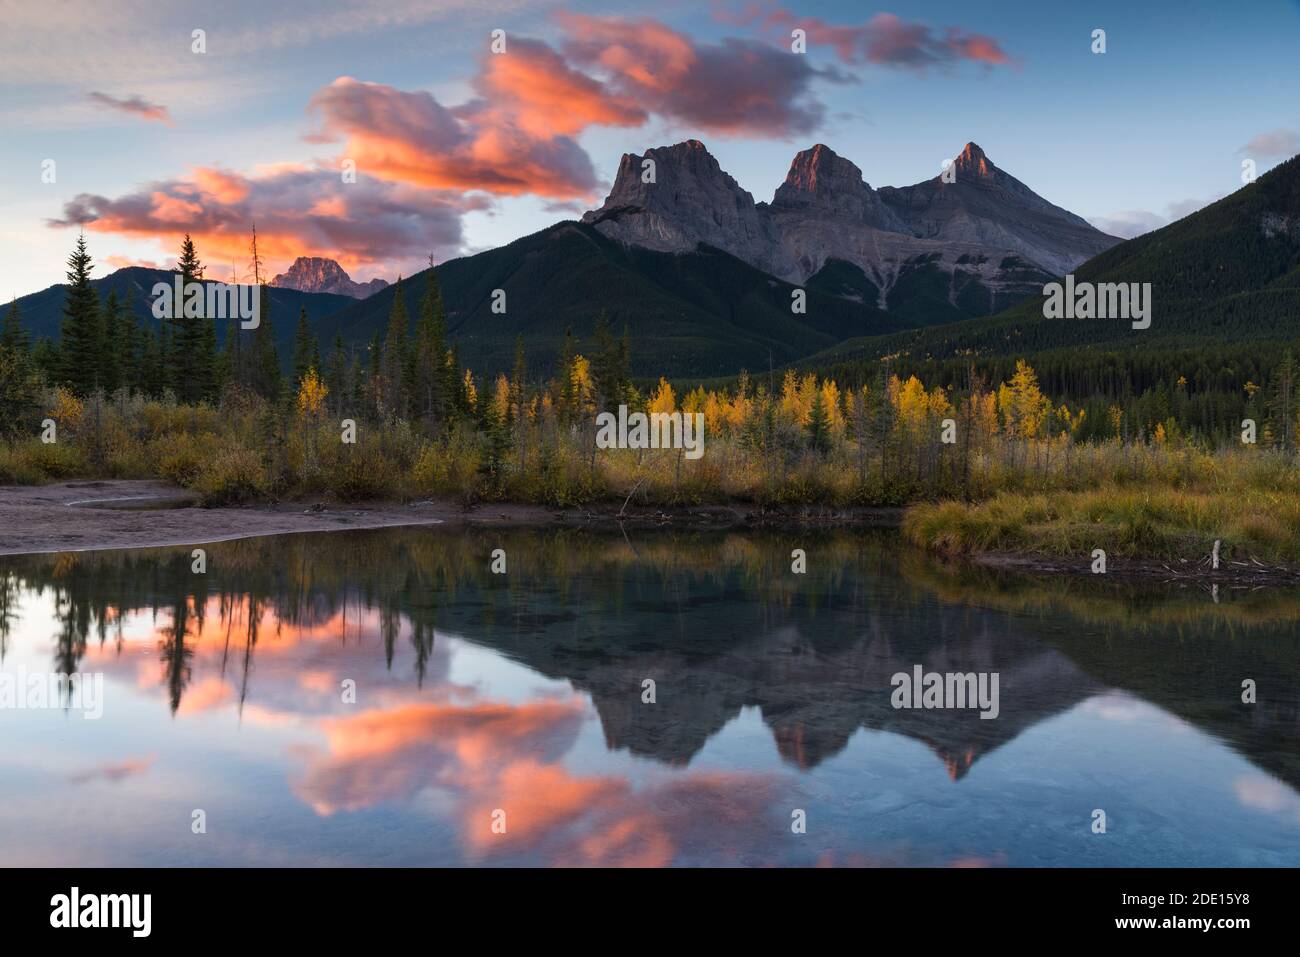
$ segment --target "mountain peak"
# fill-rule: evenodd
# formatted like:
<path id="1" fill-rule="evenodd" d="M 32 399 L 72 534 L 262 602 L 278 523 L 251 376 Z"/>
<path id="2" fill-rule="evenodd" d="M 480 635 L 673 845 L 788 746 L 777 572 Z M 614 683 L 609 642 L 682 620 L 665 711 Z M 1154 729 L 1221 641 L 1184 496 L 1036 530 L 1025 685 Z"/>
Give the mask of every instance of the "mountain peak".
<path id="1" fill-rule="evenodd" d="M 980 147 L 973 142 L 968 142 L 953 162 L 958 172 L 981 178 L 991 178 L 998 170 Z"/>
<path id="2" fill-rule="evenodd" d="M 861 171 L 854 163 L 840 156 L 823 144 L 819 143 L 795 155 L 783 186 L 778 188 L 778 195 L 785 188 L 802 193 L 814 194 L 844 188 L 855 189 L 864 182 Z"/>
<path id="3" fill-rule="evenodd" d="M 271 286 L 316 293 L 322 292 L 344 295 L 359 299 L 363 299 L 388 286 L 387 281 L 377 278 L 367 283 L 356 283 L 335 260 L 323 257 L 298 257 L 286 273 L 275 276 L 270 282 Z"/>

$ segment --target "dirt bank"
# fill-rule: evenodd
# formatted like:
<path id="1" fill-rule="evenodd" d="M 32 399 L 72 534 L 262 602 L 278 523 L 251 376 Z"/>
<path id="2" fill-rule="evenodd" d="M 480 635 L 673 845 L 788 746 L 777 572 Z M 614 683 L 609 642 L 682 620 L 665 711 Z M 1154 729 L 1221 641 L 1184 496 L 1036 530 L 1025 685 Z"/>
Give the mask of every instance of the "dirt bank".
<path id="1" fill-rule="evenodd" d="M 562 510 L 540 506 L 490 503 L 467 508 L 455 502 L 339 504 L 311 501 L 238 507 L 200 508 L 186 491 L 156 480 L 72 481 L 42 486 L 0 486 L 0 555 L 42 552 L 195 544 L 272 534 L 430 524 L 461 525 L 598 525 L 640 527 L 726 528 L 783 525 L 816 526 L 894 526 L 902 517 L 899 509 L 806 509 L 771 511 L 740 505 L 665 510 L 647 507 L 612 505 Z"/>

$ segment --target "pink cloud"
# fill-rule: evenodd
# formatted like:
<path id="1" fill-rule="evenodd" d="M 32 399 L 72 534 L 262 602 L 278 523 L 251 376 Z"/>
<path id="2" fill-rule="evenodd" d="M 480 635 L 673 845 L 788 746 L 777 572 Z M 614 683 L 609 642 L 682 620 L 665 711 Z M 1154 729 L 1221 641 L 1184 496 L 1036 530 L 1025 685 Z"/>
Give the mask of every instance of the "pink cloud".
<path id="1" fill-rule="evenodd" d="M 939 33 L 925 23 L 905 21 L 893 13 L 879 13 L 864 23 L 856 25 L 835 25 L 816 17 L 802 16 L 783 8 L 751 4 L 738 13 L 729 13 L 723 8 L 715 9 L 715 18 L 739 25 L 758 24 L 764 28 L 785 32 L 802 27 L 811 43 L 832 47 L 839 59 L 846 64 L 867 64 L 915 69 L 919 71 L 963 61 L 977 62 L 989 66 L 1011 65 L 1013 61 L 996 38 L 952 26 Z"/>
<path id="2" fill-rule="evenodd" d="M 740 136 L 785 136 L 810 132 L 820 124 L 825 110 L 809 91 L 812 81 L 822 75 L 804 59 L 765 43 L 729 37 L 718 44 L 701 44 L 655 20 L 563 14 L 558 18 L 568 37 L 563 49 L 570 58 L 607 76 L 610 87 L 626 98 L 644 105 L 650 112 L 690 124 L 698 132 Z"/>
<path id="3" fill-rule="evenodd" d="M 161 122 L 168 125 L 172 122 L 167 108 L 162 105 L 149 102 L 138 96 L 132 96 L 124 99 L 116 98 L 102 92 L 93 92 L 87 95 L 91 101 L 115 110 L 132 114 L 147 120 Z"/>

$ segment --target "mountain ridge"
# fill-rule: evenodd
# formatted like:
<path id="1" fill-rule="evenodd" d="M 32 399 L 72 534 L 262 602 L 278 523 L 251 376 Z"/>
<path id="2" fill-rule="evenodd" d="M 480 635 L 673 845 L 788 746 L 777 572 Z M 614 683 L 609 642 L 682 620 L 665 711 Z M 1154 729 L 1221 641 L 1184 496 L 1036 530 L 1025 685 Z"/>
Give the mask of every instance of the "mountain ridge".
<path id="1" fill-rule="evenodd" d="M 757 202 L 721 166 L 698 139 L 623 155 L 615 181 L 603 205 L 584 214 L 581 220 L 617 242 L 663 252 L 688 253 L 704 242 L 796 286 L 810 281 L 831 262 L 846 263 L 862 272 L 864 295 L 874 291 L 877 307 L 892 312 L 920 294 L 937 321 L 993 313 L 1122 240 L 1099 231 L 1078 216 L 1048 202 L 993 163 L 979 146 L 970 141 L 953 162 L 951 172 L 908 187 L 871 188 L 856 165 L 821 142 L 797 154 L 771 202 Z"/>

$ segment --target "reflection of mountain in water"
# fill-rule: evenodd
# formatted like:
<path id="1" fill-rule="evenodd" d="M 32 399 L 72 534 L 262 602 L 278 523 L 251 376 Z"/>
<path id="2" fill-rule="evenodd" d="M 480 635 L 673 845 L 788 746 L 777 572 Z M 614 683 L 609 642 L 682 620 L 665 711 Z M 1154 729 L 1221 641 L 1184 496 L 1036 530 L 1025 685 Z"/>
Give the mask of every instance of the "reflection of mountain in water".
<path id="1" fill-rule="evenodd" d="M 1300 786 L 1296 682 L 1300 640 L 1288 625 L 1300 617 L 1293 595 L 1278 605 L 1232 607 L 1149 590 L 1122 598 L 1118 628 L 1113 622 L 1115 590 L 1111 585 L 945 577 L 928 564 L 917 570 L 890 539 L 800 534 L 811 560 L 808 575 L 791 575 L 782 536 L 649 535 L 635 541 L 566 531 L 458 532 L 407 529 L 259 539 L 210 545 L 207 577 L 193 576 L 185 549 L 13 558 L 0 563 L 0 651 L 4 649 L 14 596 L 19 588 L 53 588 L 60 621 L 54 667 L 74 671 L 92 636 L 108 642 L 121 612 L 153 608 L 165 689 L 176 712 L 192 679 L 187 619 L 215 599 L 230 646 L 221 659 L 221 680 L 235 683 L 242 704 L 257 650 L 281 626 L 356 621 L 358 607 L 375 610 L 381 659 L 391 670 L 399 641 L 411 642 L 417 686 L 431 657 L 437 628 L 499 651 L 548 677 L 566 680 L 591 696 L 610 747 L 675 764 L 687 763 L 745 707 L 756 707 L 785 760 L 808 769 L 839 753 L 859 729 L 898 733 L 927 744 L 958 779 L 983 755 L 1106 688 L 1123 688 L 1219 737 L 1292 786 Z M 891 677 L 920 663 L 926 671 L 1000 673 L 1000 716 L 982 721 L 977 710 L 896 710 L 890 705 Z M 489 574 L 487 556 L 497 546 L 510 554 L 510 575 Z M 1260 704 L 1241 706 L 1237 690 L 1245 676 L 1259 682 Z M 642 681 L 656 681 L 656 704 L 642 704 Z M 247 609 L 266 609 L 262 639 Z M 328 646 L 310 661 L 314 670 L 329 666 Z"/>
<path id="2" fill-rule="evenodd" d="M 642 600 L 637 603 L 646 631 L 624 637 L 572 623 L 481 639 L 470 626 L 464 635 L 499 648 L 547 677 L 566 679 L 593 698 L 609 747 L 683 765 L 745 707 L 758 707 L 784 759 L 807 769 L 840 752 L 859 728 L 904 734 L 928 744 L 957 779 L 978 759 L 1044 718 L 1065 710 L 1102 689 L 1063 655 L 1007 628 L 1004 616 L 935 605 L 914 607 L 901 616 L 899 608 L 836 596 L 813 613 L 798 603 L 777 621 L 748 622 L 737 616 L 734 602 L 699 600 L 698 594 L 688 610 Z M 926 671 L 1000 673 L 1000 717 L 981 720 L 977 710 L 899 710 L 890 705 L 891 677 L 920 663 Z M 648 677 L 656 681 L 656 704 L 642 704 L 642 681 Z"/>

